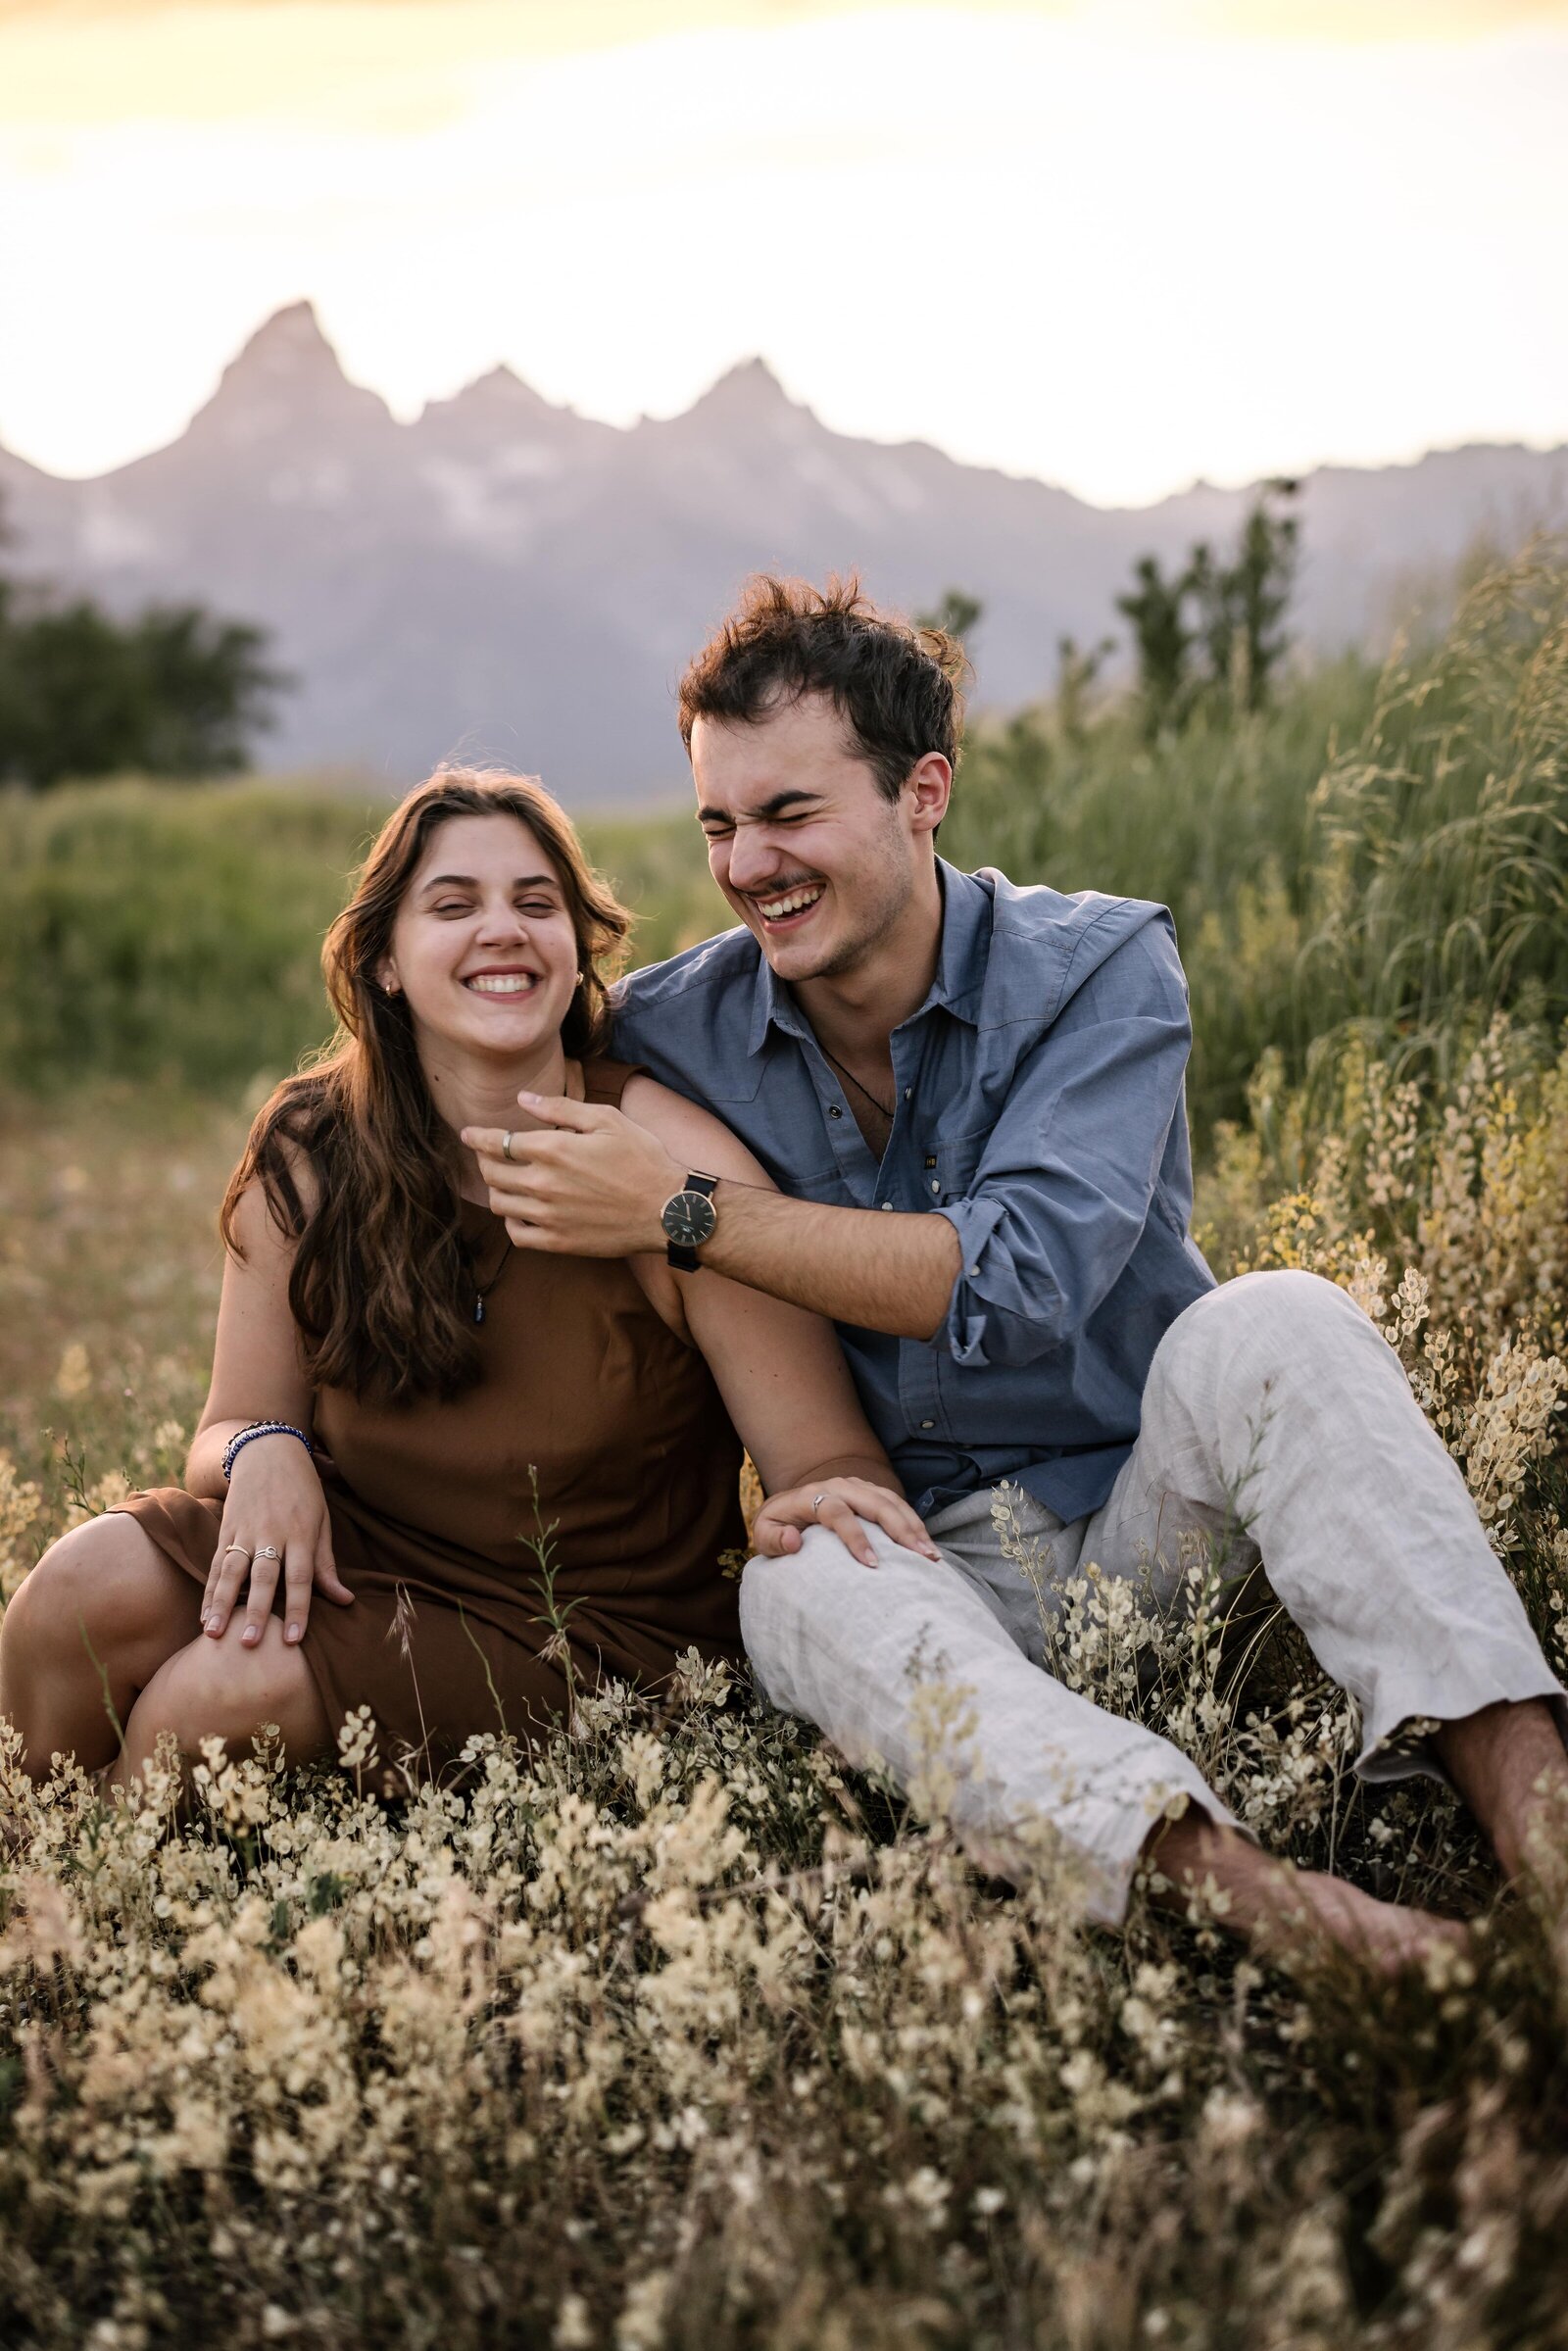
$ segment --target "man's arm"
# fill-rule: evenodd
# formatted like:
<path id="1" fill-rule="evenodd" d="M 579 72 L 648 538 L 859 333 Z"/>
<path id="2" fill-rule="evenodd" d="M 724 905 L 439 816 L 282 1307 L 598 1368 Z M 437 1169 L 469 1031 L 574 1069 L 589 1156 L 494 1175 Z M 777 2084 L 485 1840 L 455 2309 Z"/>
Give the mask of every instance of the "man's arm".
<path id="1" fill-rule="evenodd" d="M 930 1340 L 946 1313 L 959 1264 L 959 1239 L 947 1219 L 923 1213 L 882 1213 L 801 1201 L 726 1176 L 716 1186 L 717 1230 L 702 1250 L 702 1264 L 741 1284 L 832 1319 L 900 1336 Z M 666 1243 L 660 1212 L 690 1172 L 659 1136 L 618 1110 L 558 1098 L 524 1097 L 522 1105 L 547 1130 L 515 1136 L 510 1161 L 502 1156 L 499 1133 L 465 1129 L 463 1139 L 474 1151 L 496 1210 L 518 1248 L 595 1256 L 663 1253 Z"/>
<path id="2" fill-rule="evenodd" d="M 720 1182 L 714 1195 L 718 1228 L 702 1252 L 705 1263 L 740 1282 L 847 1324 L 899 1337 L 930 1341 L 943 1324 L 961 1262 L 958 1235 L 947 1218 L 929 1213 L 879 1212 L 808 1202 L 732 1182 Z"/>
<path id="3" fill-rule="evenodd" d="M 940 1345 L 965 1363 L 1019 1364 L 1038 1359 L 1078 1332 L 1119 1279 L 1145 1228 L 1181 1099 L 1192 1032 L 1174 937 L 1166 921 L 1129 937 L 1084 982 L 1019 1066 L 964 1198 L 919 1212 L 865 1210 L 802 1201 L 728 1180 L 716 1188 L 717 1227 L 702 1257 L 727 1277 L 854 1326 Z M 523 1107 L 552 1131 L 518 1137 L 507 1165 L 495 1132 L 465 1131 L 516 1246 L 587 1255 L 628 1255 L 664 1247 L 659 1211 L 687 1174 L 658 1139 L 605 1107 L 523 1096 Z"/>

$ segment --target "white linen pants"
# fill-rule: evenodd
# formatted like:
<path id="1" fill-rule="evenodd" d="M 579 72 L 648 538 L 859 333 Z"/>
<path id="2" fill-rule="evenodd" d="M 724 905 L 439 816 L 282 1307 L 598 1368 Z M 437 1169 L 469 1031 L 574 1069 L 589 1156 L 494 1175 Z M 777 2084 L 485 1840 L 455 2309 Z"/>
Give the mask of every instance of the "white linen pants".
<path id="1" fill-rule="evenodd" d="M 1568 1704 L 1486 1539 L 1459 1472 L 1414 1401 L 1398 1360 L 1363 1312 L 1334 1284 L 1301 1272 L 1244 1275 L 1194 1302 L 1167 1331 L 1150 1367 L 1138 1441 L 1102 1508 L 1068 1526 L 1033 1503 L 1026 1518 L 1058 1584 L 1092 1561 L 1114 1577 L 1152 1573 L 1156 1600 L 1175 1592 L 1181 1535 L 1232 1533 L 1227 1568 L 1263 1563 L 1273 1593 L 1302 1632 L 1322 1668 L 1358 1701 L 1365 1741 L 1355 1769 L 1370 1780 L 1442 1773 L 1429 1747 L 1395 1752 L 1386 1742 L 1409 1718 L 1459 1719 L 1497 1699 L 1550 1698 L 1568 1731 Z M 866 1569 L 826 1530 L 807 1529 L 799 1553 L 749 1562 L 739 1595 L 743 1641 L 771 1702 L 814 1722 L 855 1764 L 882 1763 L 904 1787 L 938 1768 L 955 1829 L 981 1864 L 1014 1879 L 1030 1866 L 1031 1824 L 1044 1824 L 1081 1877 L 1088 1915 L 1115 1926 L 1152 1823 L 1181 1793 L 1218 1823 L 1235 1821 L 1190 1759 L 1160 1736 L 1098 1707 L 1046 1672 L 1039 1602 L 1026 1575 L 1003 1554 L 983 1492 L 932 1514 L 928 1529 L 945 1556 L 932 1563 L 870 1529 L 879 1567 Z M 919 1693 L 937 1684 L 963 1694 L 967 1722 L 948 1720 Z M 933 1758 L 933 1736 L 952 1751 Z"/>

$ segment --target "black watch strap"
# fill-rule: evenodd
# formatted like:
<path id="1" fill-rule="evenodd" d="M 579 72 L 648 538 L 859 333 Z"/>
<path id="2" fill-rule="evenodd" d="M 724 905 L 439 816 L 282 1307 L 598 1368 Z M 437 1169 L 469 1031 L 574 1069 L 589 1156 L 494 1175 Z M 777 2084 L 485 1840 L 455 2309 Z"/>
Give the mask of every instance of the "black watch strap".
<path id="1" fill-rule="evenodd" d="M 688 1273 L 700 1270 L 702 1262 L 694 1247 L 671 1240 L 666 1243 L 666 1261 L 672 1269 Z M 717 1179 L 700 1171 L 688 1171 L 681 1189 L 686 1192 L 696 1192 L 710 1199 L 714 1191 Z"/>

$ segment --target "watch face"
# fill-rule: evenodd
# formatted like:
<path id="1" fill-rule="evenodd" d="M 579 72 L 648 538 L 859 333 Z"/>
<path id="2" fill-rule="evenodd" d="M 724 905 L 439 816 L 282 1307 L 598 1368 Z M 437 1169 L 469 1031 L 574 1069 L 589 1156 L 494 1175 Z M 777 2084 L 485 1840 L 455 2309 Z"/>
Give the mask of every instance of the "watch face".
<path id="1" fill-rule="evenodd" d="M 678 1246 L 694 1248 L 710 1239 L 716 1226 L 716 1211 L 712 1202 L 705 1194 L 684 1189 L 666 1202 L 662 1215 L 663 1229 L 668 1239 Z"/>

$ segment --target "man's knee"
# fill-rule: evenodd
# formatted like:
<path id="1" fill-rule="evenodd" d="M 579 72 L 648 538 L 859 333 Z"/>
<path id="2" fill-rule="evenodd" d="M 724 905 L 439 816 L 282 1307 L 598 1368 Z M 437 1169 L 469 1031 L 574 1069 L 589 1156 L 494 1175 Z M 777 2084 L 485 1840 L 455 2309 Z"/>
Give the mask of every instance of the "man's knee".
<path id="1" fill-rule="evenodd" d="M 885 1591 L 891 1577 L 911 1571 L 928 1575 L 955 1572 L 905 1548 L 878 1527 L 862 1521 L 879 1563 L 872 1568 L 856 1558 L 837 1535 L 818 1525 L 803 1529 L 800 1550 L 780 1556 L 755 1555 L 748 1561 L 741 1580 L 740 1600 L 744 1636 L 747 1620 L 796 1623 L 829 1621 L 837 1614 L 875 1604 L 880 1577 Z"/>
<path id="2" fill-rule="evenodd" d="M 1189 1306 L 1169 1329 L 1151 1372 L 1168 1373 L 1196 1351 L 1247 1369 L 1251 1375 L 1275 1381 L 1317 1364 L 1325 1355 L 1382 1341 L 1373 1324 L 1347 1292 L 1323 1276 L 1289 1267 L 1249 1273 L 1220 1285 Z"/>
<path id="3" fill-rule="evenodd" d="M 774 1704 L 818 1721 L 851 1690 L 867 1702 L 874 1688 L 903 1687 L 910 1658 L 928 1650 L 938 1655 L 954 1645 L 1013 1646 L 995 1611 L 950 1559 L 931 1559 L 903 1547 L 876 1527 L 867 1528 L 879 1564 L 870 1568 L 855 1558 L 839 1539 L 820 1528 L 806 1529 L 799 1553 L 749 1561 L 740 1588 L 742 1641 L 763 1690 Z"/>
<path id="4" fill-rule="evenodd" d="M 808 1626 L 831 1614 L 836 1588 L 853 1593 L 852 1576 L 873 1574 L 855 1560 L 839 1538 L 815 1526 L 803 1530 L 801 1550 L 779 1556 L 756 1554 L 745 1565 L 739 1592 L 740 1627 L 747 1655 L 770 1696 L 783 1659 L 793 1651 Z"/>

